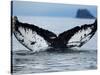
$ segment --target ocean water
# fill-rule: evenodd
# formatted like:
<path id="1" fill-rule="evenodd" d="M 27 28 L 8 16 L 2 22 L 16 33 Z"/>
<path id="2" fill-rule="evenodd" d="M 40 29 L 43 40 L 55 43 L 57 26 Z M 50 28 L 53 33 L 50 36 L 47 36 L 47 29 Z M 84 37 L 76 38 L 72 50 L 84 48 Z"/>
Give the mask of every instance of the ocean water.
<path id="1" fill-rule="evenodd" d="M 46 51 L 46 50 L 42 52 L 32 53 L 34 52 L 30 51 L 18 42 L 14 35 L 11 37 L 13 37 L 12 40 L 12 73 L 16 75 L 23 74 L 39 73 L 50 72 L 55 72 L 68 71 L 85 70 L 92 70 L 97 68 L 97 32 L 92 38 L 92 39 L 85 44 L 85 45 L 80 48 L 68 49 L 59 49 L 56 51 L 53 49 L 48 50 L 50 51 Z M 28 23 L 32 24 L 36 24 L 35 25 L 48 30 L 53 32 L 58 35 L 63 32 L 76 26 L 80 26 L 84 24 L 89 24 L 94 22 L 94 19 L 79 19 L 73 18 L 55 17 L 41 17 L 23 16 L 18 16 L 19 21 Z"/>
<path id="2" fill-rule="evenodd" d="M 34 52 L 24 50 L 16 51 L 13 52 L 12 63 L 13 61 L 12 67 L 13 71 L 11 72 L 14 74 L 28 74 L 37 73 L 52 72 L 70 71 L 86 70 L 90 70 L 97 69 L 97 51 L 95 50 L 71 50 L 65 49 L 69 51 L 60 52 L 62 51 L 58 52 L 60 51 L 50 52 L 46 51 L 44 52 L 32 53 Z"/>

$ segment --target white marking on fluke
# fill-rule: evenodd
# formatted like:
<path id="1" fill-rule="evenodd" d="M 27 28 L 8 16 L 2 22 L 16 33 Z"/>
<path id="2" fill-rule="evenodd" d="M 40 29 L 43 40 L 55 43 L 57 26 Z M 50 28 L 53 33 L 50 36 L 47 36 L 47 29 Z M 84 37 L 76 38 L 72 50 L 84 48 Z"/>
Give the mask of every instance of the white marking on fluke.
<path id="1" fill-rule="evenodd" d="M 19 41 L 20 40 L 20 42 L 32 50 L 33 52 L 37 52 L 41 50 L 43 50 L 46 49 L 48 46 L 47 42 L 44 40 L 44 38 L 43 38 L 37 34 L 37 32 L 33 31 L 31 29 L 28 29 L 26 28 L 25 30 L 24 28 L 21 27 L 18 28 L 19 31 L 20 31 L 20 33 L 17 32 L 15 32 L 15 34 Z M 35 42 L 32 44 L 32 42 Z M 21 33 L 21 34 L 20 33 Z M 22 35 L 21 35 L 22 34 Z"/>

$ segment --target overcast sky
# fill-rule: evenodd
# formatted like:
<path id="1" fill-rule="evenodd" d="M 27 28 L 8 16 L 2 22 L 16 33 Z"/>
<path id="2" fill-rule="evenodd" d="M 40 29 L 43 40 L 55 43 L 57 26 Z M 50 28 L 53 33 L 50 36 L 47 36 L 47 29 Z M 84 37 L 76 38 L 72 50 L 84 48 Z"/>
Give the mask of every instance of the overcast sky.
<path id="1" fill-rule="evenodd" d="M 93 16 L 96 16 L 97 12 L 97 7 L 95 6 L 81 5 L 75 5 L 63 4 L 49 3 L 43 3 L 35 2 L 21 1 L 14 1 L 13 4 L 13 15 L 20 16 L 47 16 L 62 17 L 75 17 L 76 13 L 78 9 L 88 9 Z"/>

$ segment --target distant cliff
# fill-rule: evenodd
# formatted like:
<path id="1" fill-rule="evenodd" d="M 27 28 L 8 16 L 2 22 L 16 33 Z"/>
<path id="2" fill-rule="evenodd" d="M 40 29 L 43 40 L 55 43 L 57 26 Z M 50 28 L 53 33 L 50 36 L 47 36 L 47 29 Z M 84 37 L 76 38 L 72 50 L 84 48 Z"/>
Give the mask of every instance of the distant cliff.
<path id="1" fill-rule="evenodd" d="M 94 19 L 95 17 L 86 9 L 78 9 L 77 13 L 76 14 L 76 18 L 85 18 Z"/>

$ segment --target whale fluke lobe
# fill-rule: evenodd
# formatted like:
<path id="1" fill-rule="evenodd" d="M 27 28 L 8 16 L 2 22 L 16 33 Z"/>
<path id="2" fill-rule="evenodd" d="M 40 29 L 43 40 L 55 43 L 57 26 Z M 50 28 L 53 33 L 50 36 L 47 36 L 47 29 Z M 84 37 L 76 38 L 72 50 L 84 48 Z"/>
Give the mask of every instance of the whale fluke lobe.
<path id="1" fill-rule="evenodd" d="M 12 20 L 12 29 L 15 36 L 19 42 L 30 50 L 34 52 L 47 49 L 48 47 L 57 48 L 66 48 L 79 47 L 83 46 L 86 42 L 90 40 L 95 33 L 97 29 L 97 18 L 94 23 L 90 24 L 86 24 L 79 26 L 77 26 L 69 30 L 65 31 L 64 32 L 59 34 L 58 36 L 54 33 L 45 29 L 39 27 L 33 24 L 23 23 L 18 20 L 17 16 L 13 16 L 11 20 Z"/>
<path id="2" fill-rule="evenodd" d="M 65 45 L 66 43 L 66 47 L 70 48 L 73 47 L 79 47 L 83 46 L 86 42 L 90 40 L 95 33 L 97 29 L 97 18 L 93 24 L 86 24 L 81 26 L 77 26 L 60 34 L 58 38 L 62 39 L 64 43 Z"/>

